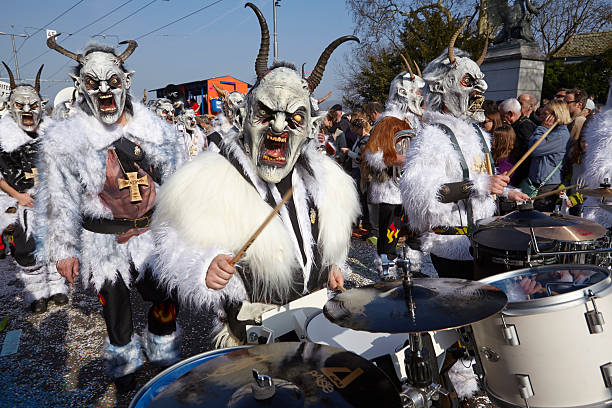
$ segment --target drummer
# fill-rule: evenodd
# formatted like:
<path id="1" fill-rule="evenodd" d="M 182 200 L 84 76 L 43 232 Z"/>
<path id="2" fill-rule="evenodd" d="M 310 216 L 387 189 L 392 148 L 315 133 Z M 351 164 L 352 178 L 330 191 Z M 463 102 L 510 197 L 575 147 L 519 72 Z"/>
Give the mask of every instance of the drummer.
<path id="1" fill-rule="evenodd" d="M 475 220 L 493 216 L 496 207 L 494 195 L 502 195 L 512 201 L 525 200 L 529 197 L 519 191 L 506 188 L 510 177 L 493 174 L 490 153 L 490 136 L 476 124 L 484 122 L 484 112 L 481 108 L 487 86 L 479 66 L 484 61 L 486 49 L 476 63 L 466 53 L 453 47 L 458 31 L 451 41 L 448 50 L 427 65 L 422 75 L 428 90 L 426 111 L 423 120 L 429 124 L 420 131 L 406 157 L 406 162 L 400 185 L 402 199 L 409 225 L 421 235 L 422 250 L 430 253 L 433 264 L 440 277 L 474 279 L 474 264 L 470 249 L 469 233 Z"/>

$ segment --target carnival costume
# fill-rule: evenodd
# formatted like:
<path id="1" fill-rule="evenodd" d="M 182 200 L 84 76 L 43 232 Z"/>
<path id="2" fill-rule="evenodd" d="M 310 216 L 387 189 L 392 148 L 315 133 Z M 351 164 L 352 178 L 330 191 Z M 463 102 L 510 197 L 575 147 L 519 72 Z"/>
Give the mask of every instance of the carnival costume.
<path id="1" fill-rule="evenodd" d="M 176 323 L 177 307 L 170 297 L 152 281 L 149 265 L 153 245 L 152 234 L 148 230 L 158 186 L 173 173 L 182 156 L 178 148 L 175 129 L 163 122 L 141 104 L 132 102 L 128 92 L 133 71 L 126 71 L 123 64 L 137 46 L 136 41 L 128 41 L 128 48 L 120 55 L 111 48 L 97 45 L 88 46 L 82 54 L 75 54 L 58 46 L 53 35 L 47 42 L 47 46 L 79 62 L 73 76 L 79 95 L 77 111 L 74 116 L 51 126 L 41 148 L 41 167 L 40 194 L 42 198 L 36 205 L 37 215 L 45 220 L 46 230 L 38 239 L 45 245 L 38 255 L 53 265 L 75 258 L 79 260 L 79 273 L 84 286 L 93 286 L 101 303 L 108 333 L 105 349 L 108 373 L 120 388 L 133 386 L 133 372 L 144 363 L 141 354 L 141 339 L 134 333 L 130 300 L 130 288 L 135 285 L 144 299 L 154 302 L 148 313 L 148 325 L 142 340 L 142 346 L 149 360 L 166 366 L 178 359 L 180 338 Z"/>
<path id="2" fill-rule="evenodd" d="M 493 216 L 495 209 L 495 201 L 489 190 L 490 172 L 486 164 L 488 154 L 490 163 L 490 136 L 475 123 L 485 120 L 481 106 L 487 86 L 479 67 L 484 60 L 485 51 L 476 63 L 466 56 L 464 52 L 453 47 L 455 39 L 463 27 L 452 38 L 448 51 L 429 63 L 422 75 L 427 85 L 427 108 L 423 120 L 427 124 L 416 137 L 406 157 L 406 161 L 400 184 L 403 204 L 410 228 L 421 235 L 421 250 L 431 253 L 434 265 L 439 274 L 443 276 L 473 279 L 473 265 L 468 234 L 474 220 Z"/>
<path id="3" fill-rule="evenodd" d="M 177 128 L 179 132 L 179 136 L 181 136 L 185 155 L 185 160 L 190 161 L 199 154 L 206 149 L 206 138 L 204 134 L 197 125 L 195 112 L 191 109 L 186 109 L 178 118 Z"/>
<path id="4" fill-rule="evenodd" d="M 418 130 L 420 126 L 418 116 L 423 115 L 421 89 L 425 84 L 421 78 L 413 73 L 408 61 L 402 56 L 406 69 L 395 77 L 391 83 L 385 111 L 373 128 L 364 153 L 364 163 L 370 180 L 368 199 L 370 203 L 378 205 L 379 236 L 377 242 L 377 252 L 379 257 L 375 263 L 378 269 L 382 271 L 380 257 L 383 253 L 393 260 L 396 256 L 396 248 L 399 237 L 399 232 L 403 225 L 401 194 L 396 180 L 393 175 L 394 164 L 389 160 L 397 160 L 398 156 L 395 147 L 395 136 L 398 132 L 408 130 Z"/>
<path id="5" fill-rule="evenodd" d="M 4 64 L 9 74 L 11 90 L 9 101 L 9 114 L 0 119 L 0 178 L 8 184 L 15 192 L 28 194 L 36 200 L 37 195 L 39 172 L 36 162 L 40 140 L 44 137 L 45 129 L 51 122 L 50 117 L 41 122 L 44 103 L 39 95 L 42 65 L 37 73 L 35 86 L 25 85 L 16 85 L 13 75 L 9 68 Z M 25 298 L 34 313 L 47 311 L 47 301 L 51 300 L 60 305 L 68 303 L 68 288 L 63 278 L 52 265 L 42 262 L 36 262 L 35 255 L 34 225 L 35 215 L 32 208 L 20 205 L 15 197 L 2 193 L 0 197 L 0 235 L 9 225 L 13 225 L 12 239 L 10 245 L 12 254 L 21 271 L 20 277 L 25 287 Z"/>
<path id="6" fill-rule="evenodd" d="M 219 346 L 245 341 L 244 321 L 239 316 L 243 306 L 249 303 L 283 304 L 326 284 L 330 267 L 334 265 L 343 266 L 348 252 L 352 224 L 359 212 L 356 190 L 351 178 L 334 162 L 317 151 L 315 139 L 324 112 L 311 112 L 310 94 L 320 82 L 327 59 L 339 44 L 356 38 L 349 35 L 334 41 L 323 53 L 312 75 L 305 81 L 291 64 L 278 62 L 268 69 L 269 32 L 263 15 L 253 4 L 247 3 L 257 13 L 262 33 L 262 41 L 256 64 L 257 81 L 247 96 L 245 117 L 240 129 L 234 128 L 224 136 L 220 155 L 206 152 L 179 170 L 161 189 L 152 226 L 156 241 L 156 275 L 171 290 L 176 289 L 180 300 L 201 307 L 209 307 L 228 323 L 224 326 L 226 336 L 218 341 Z M 207 270 L 218 254 L 235 254 L 291 187 L 294 195 L 267 226 L 246 252 L 226 286 L 217 291 L 206 285 Z"/>

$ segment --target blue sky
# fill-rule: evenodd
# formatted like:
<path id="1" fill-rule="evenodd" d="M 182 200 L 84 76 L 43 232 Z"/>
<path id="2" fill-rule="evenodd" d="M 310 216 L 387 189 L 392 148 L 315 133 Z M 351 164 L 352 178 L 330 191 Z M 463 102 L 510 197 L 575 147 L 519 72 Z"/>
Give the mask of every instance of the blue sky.
<path id="1" fill-rule="evenodd" d="M 223 75 L 231 75 L 250 83 L 254 82 L 254 62 L 260 42 L 259 26 L 252 10 L 243 8 L 245 0 L 223 0 L 218 3 L 188 18 L 139 40 L 139 47 L 127 62 L 128 68 L 136 71 L 132 88 L 132 94 L 140 100 L 144 88 L 149 89 L 161 87 L 169 83 L 179 83 Z M 75 32 L 128 0 L 84 0 L 50 25 L 45 25 L 80 1 L 66 0 L 27 1 L 3 0 L 0 22 L 0 31 L 31 34 L 25 43 L 23 38 L 15 38 L 22 78 L 33 78 L 41 63 L 45 64 L 42 79 L 64 80 L 68 78 L 66 74 L 74 62 L 52 50 L 34 61 L 29 62 L 47 50 L 45 31 L 37 32 L 42 27 L 65 33 Z M 281 7 L 277 8 L 279 57 L 300 66 L 305 61 L 307 74 L 325 47 L 336 38 L 353 32 L 353 22 L 343 0 L 280 0 Z M 133 0 L 117 11 L 59 44 L 76 53 L 96 34 L 105 34 L 107 38 L 97 37 L 92 39 L 114 45 L 121 40 L 134 39 L 215 1 L 213 0 L 157 0 L 147 6 L 153 0 Z M 333 89 L 332 102 L 340 99 L 338 67 L 345 62 L 344 55 L 352 52 L 351 42 L 343 45 L 333 54 L 322 82 L 314 94 L 320 97 Z M 0 35 L 0 57 L 14 70 L 14 62 L 10 37 Z M 71 84 L 67 82 L 42 83 L 42 94 L 52 101 L 57 91 Z M 273 29 L 272 0 L 251 0 L 260 8 L 266 17 L 271 33 Z M 141 11 L 112 28 L 104 30 L 142 7 Z M 3 68 L 0 77 L 7 77 Z M 274 55 L 271 47 L 270 62 Z"/>

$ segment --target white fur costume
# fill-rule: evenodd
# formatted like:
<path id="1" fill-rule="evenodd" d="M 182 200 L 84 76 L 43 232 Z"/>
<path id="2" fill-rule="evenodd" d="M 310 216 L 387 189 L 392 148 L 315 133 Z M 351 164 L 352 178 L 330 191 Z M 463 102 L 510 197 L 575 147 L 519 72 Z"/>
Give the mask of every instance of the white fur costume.
<path id="1" fill-rule="evenodd" d="M 587 146 L 584 161 L 586 168 L 584 175 L 584 179 L 586 183 L 586 188 L 599 188 L 601 183 L 607 178 L 609 183 L 612 183 L 612 98 L 609 97 L 606 107 L 601 113 L 597 114 L 584 130 Z M 604 209 L 586 208 L 584 212 L 584 216 L 601 224 L 608 228 L 612 227 L 612 213 Z M 585 197 L 584 206 L 597 206 L 602 202 L 600 197 Z M 612 202 L 612 199 L 609 198 L 605 201 Z"/>
<path id="2" fill-rule="evenodd" d="M 43 262 L 29 267 L 19 266 L 21 270 L 20 276 L 25 286 L 25 300 L 29 303 L 36 300 L 46 298 L 56 294 L 68 294 L 68 288 L 63 277 L 57 271 L 54 266 L 49 266 Z M 16 124 L 11 115 L 6 115 L 0 121 L 0 150 L 9 153 L 19 149 L 26 144 L 33 143 L 44 137 L 45 129 L 53 122 L 49 117 L 39 124 L 37 132 L 38 136 L 35 140 L 29 136 Z M 14 198 L 3 192 L 0 195 L 0 234 L 11 224 L 18 223 L 25 232 L 27 237 L 31 236 L 34 226 L 35 215 L 31 208 L 20 206 Z M 37 187 L 33 187 L 26 192 L 37 200 Z M 16 213 L 5 213 L 10 206 L 18 209 Z"/>
<path id="3" fill-rule="evenodd" d="M 222 253 L 235 254 L 272 210 L 263 198 L 266 194 L 266 184 L 258 175 L 254 166 L 237 141 L 237 132 L 233 131 L 223 137 L 226 147 L 248 176 L 255 187 L 248 183 L 230 162 L 220 155 L 205 153 L 180 169 L 161 189 L 152 226 L 155 237 L 157 258 L 155 273 L 168 288 L 176 288 L 180 299 L 199 307 L 211 307 L 222 317 L 224 312 L 221 308 L 224 300 L 241 302 L 250 298 L 239 275 L 234 274 L 225 288 L 218 290 L 207 288 L 205 281 L 208 267 L 215 256 Z M 281 208 L 280 216 L 275 217 L 247 251 L 242 262 L 248 265 L 253 276 L 253 291 L 263 298 L 286 294 L 295 283 L 292 279 L 296 270 L 303 279 L 304 287 L 312 273 L 318 273 L 331 265 L 344 265 L 350 241 L 352 222 L 359 214 L 359 205 L 354 182 L 337 164 L 327 157 L 318 153 L 312 141 L 302 153 L 302 160 L 306 160 L 314 174 L 309 174 L 302 165 L 296 165 L 292 175 L 293 197 L 307 260 L 304 264 L 286 207 Z M 311 231 L 312 212 L 309 213 L 308 198 L 315 204 L 319 225 L 318 242 L 314 242 Z M 274 183 L 267 183 L 276 202 L 282 199 Z M 320 253 L 320 265 L 313 265 L 316 250 Z"/>
<path id="4" fill-rule="evenodd" d="M 183 144 L 184 157 L 186 161 L 190 161 L 203 151 L 206 149 L 206 137 L 197 125 L 193 130 L 191 134 L 185 130 L 178 129 L 179 137 L 179 143 Z"/>
<path id="5" fill-rule="evenodd" d="M 433 112 L 426 112 L 423 119 L 428 125 L 424 127 L 414 140 L 406 157 L 406 162 L 400 185 L 404 207 L 410 228 L 421 233 L 422 250 L 443 258 L 459 260 L 471 260 L 469 238 L 465 236 L 437 235 L 431 229 L 437 226 L 467 226 L 467 215 L 463 203 L 440 203 L 438 192 L 443 184 L 463 181 L 460 159 L 449 138 L 436 123 L 444 124 L 454 132 L 468 167 L 474 190 L 470 198 L 473 210 L 473 216 L 475 220 L 493 216 L 495 209 L 495 202 L 489 192 L 489 177 L 484 171 L 485 157 L 481 150 L 480 139 L 472 125 L 464 120 L 450 115 Z M 483 132 L 487 145 L 490 146 L 490 139 L 487 133 Z"/>

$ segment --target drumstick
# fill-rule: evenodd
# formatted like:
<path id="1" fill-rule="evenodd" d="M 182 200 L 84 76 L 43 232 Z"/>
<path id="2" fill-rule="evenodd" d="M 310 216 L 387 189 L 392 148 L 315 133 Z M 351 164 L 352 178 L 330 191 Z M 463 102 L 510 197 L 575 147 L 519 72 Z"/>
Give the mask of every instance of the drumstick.
<path id="1" fill-rule="evenodd" d="M 528 150 L 521 158 L 509 171 L 505 173 L 505 175 L 510 176 L 513 174 L 523 161 L 527 159 L 528 157 L 537 147 L 548 135 L 556 126 L 559 122 L 557 121 L 553 123 L 553 124 Z"/>
<path id="2" fill-rule="evenodd" d="M 273 210 L 255 232 L 241 248 L 235 257 L 230 261 L 230 265 L 233 266 L 239 261 L 258 236 L 272 219 L 280 210 L 283 205 L 292 197 L 293 189 L 293 185 L 284 195 L 281 202 L 277 204 Z"/>
<path id="3" fill-rule="evenodd" d="M 579 187 L 579 184 L 575 184 L 566 187 L 560 188 L 555 190 L 540 194 L 531 198 L 532 201 L 551 195 L 553 195 L 562 191 L 571 189 L 577 187 Z"/>
<path id="4" fill-rule="evenodd" d="M 485 164 L 489 175 L 493 175 L 493 171 L 491 162 L 489 154 L 485 154 Z M 492 196 L 495 201 L 497 199 L 496 194 L 493 194 Z"/>

